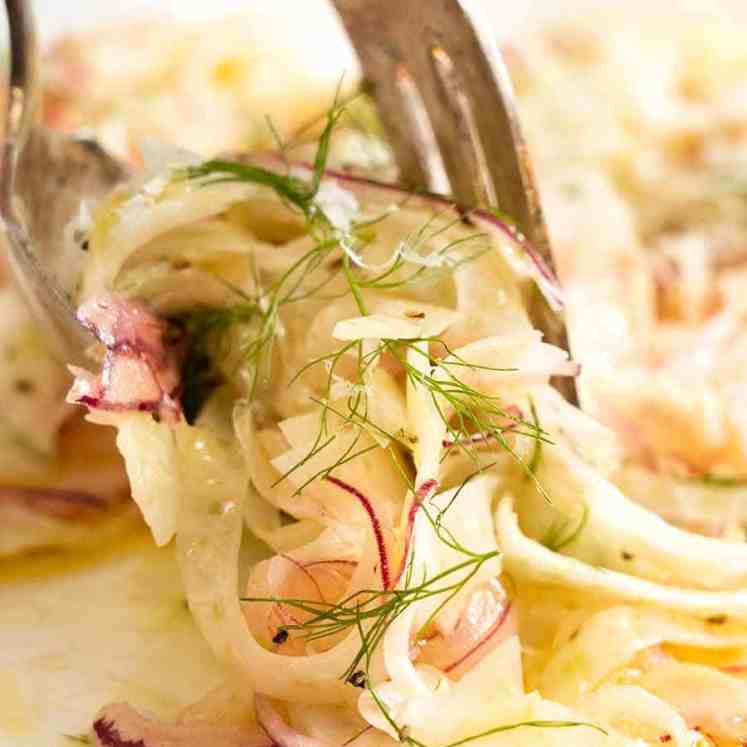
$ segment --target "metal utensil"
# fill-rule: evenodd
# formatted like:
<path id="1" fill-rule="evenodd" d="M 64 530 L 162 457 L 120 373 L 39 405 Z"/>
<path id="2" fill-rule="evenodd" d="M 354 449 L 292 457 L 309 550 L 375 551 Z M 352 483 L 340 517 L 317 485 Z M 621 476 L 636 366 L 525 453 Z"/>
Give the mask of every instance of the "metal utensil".
<path id="1" fill-rule="evenodd" d="M 32 13 L 26 0 L 5 0 L 10 36 L 10 79 L 5 128 L 5 140 L 0 168 L 0 215 L 3 220 L 10 264 L 14 277 L 47 337 L 50 348 L 63 362 L 83 363 L 85 349 L 94 342 L 93 337 L 77 321 L 69 293 L 83 257 L 80 250 L 73 254 L 65 249 L 65 228 L 78 213 L 82 201 L 101 197 L 126 176 L 126 169 L 94 141 L 49 132 L 35 121 L 40 91 L 38 72 L 39 57 Z"/>
<path id="2" fill-rule="evenodd" d="M 332 0 L 359 57 L 365 77 L 373 93 L 399 167 L 400 179 L 408 186 L 450 195 L 465 206 L 483 205 L 497 208 L 511 219 L 551 270 L 555 266 L 527 149 L 521 133 L 512 86 L 498 50 L 471 0 Z M 568 351 L 567 333 L 560 309 L 554 309 L 534 285 L 527 299 L 529 317 L 547 341 Z M 578 401 L 573 379 L 559 379 L 552 382 L 571 403 Z"/>

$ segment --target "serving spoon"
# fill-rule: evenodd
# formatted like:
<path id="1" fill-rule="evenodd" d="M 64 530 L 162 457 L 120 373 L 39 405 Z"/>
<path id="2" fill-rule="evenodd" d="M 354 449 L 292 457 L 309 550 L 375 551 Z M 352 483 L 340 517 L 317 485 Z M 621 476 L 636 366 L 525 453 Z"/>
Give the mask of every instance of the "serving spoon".
<path id="1" fill-rule="evenodd" d="M 451 195 L 460 205 L 496 207 L 513 219 L 517 231 L 528 239 L 546 266 L 553 270 L 552 256 L 526 146 L 521 135 L 512 86 L 495 44 L 488 36 L 469 0 L 344 0 L 332 0 L 362 63 L 395 155 L 401 180 L 407 187 Z M 104 150 L 95 140 L 49 132 L 36 121 L 40 92 L 38 44 L 29 0 L 5 0 L 10 36 L 10 83 L 7 103 L 5 140 L 0 167 L 0 215 L 4 224 L 13 276 L 58 357 L 69 363 L 84 364 L 86 349 L 94 342 L 90 333 L 77 321 L 70 293 L 83 256 L 63 234 L 83 202 L 102 197 L 127 176 L 127 168 Z M 546 341 L 569 350 L 562 309 L 552 307 L 534 283 L 527 298 L 528 315 Z M 570 402 L 577 401 L 574 381 L 560 378 L 552 382 Z"/>

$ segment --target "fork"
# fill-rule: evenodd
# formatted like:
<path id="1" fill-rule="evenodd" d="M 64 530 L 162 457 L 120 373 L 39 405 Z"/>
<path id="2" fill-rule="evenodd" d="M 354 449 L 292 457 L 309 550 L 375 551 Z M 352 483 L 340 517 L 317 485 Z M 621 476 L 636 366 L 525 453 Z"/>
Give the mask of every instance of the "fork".
<path id="1" fill-rule="evenodd" d="M 549 268 L 553 263 L 536 188 L 515 111 L 511 86 L 495 45 L 485 36 L 475 13 L 464 0 L 333 0 L 361 61 L 389 135 L 402 179 L 409 186 L 452 195 L 462 206 L 493 205 L 512 217 L 519 231 L 528 238 Z M 93 140 L 48 132 L 35 121 L 39 95 L 38 52 L 33 16 L 27 0 L 5 0 L 10 36 L 10 85 L 6 115 L 6 137 L 0 165 L 0 216 L 3 220 L 13 275 L 59 359 L 81 365 L 94 338 L 76 320 L 70 289 L 82 261 L 82 252 L 65 251 L 64 232 L 83 200 L 99 199 L 127 176 L 127 169 Z M 530 318 L 548 341 L 568 350 L 564 321 L 535 286 L 527 300 Z M 575 386 L 571 379 L 552 382 L 569 400 L 576 402 Z"/>
<path id="2" fill-rule="evenodd" d="M 527 238 L 548 269 L 554 272 L 553 258 L 531 165 L 517 114 L 511 82 L 495 42 L 486 34 L 488 28 L 473 0 L 332 0 L 358 55 L 366 82 L 372 93 L 398 165 L 400 179 L 407 187 L 451 195 L 460 205 L 495 207 L 511 218 L 519 232 Z M 543 334 L 545 340 L 569 352 L 569 343 L 561 308 L 553 308 L 534 283 L 525 296 L 530 320 Z M 574 379 L 556 378 L 551 382 L 569 402 L 578 403 Z"/>

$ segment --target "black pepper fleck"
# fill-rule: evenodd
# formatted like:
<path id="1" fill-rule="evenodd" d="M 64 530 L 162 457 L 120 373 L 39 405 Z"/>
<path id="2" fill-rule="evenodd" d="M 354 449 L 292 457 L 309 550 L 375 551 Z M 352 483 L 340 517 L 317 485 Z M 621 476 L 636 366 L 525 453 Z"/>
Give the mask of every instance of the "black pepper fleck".
<path id="1" fill-rule="evenodd" d="M 474 226 L 475 224 L 470 214 L 471 209 L 461 205 L 456 204 L 456 209 L 459 214 L 461 222 L 465 225 L 470 226 Z"/>
<path id="2" fill-rule="evenodd" d="M 34 383 L 28 379 L 23 378 L 15 380 L 14 384 L 14 388 L 17 393 L 22 394 L 29 394 L 33 392 L 35 388 Z"/>

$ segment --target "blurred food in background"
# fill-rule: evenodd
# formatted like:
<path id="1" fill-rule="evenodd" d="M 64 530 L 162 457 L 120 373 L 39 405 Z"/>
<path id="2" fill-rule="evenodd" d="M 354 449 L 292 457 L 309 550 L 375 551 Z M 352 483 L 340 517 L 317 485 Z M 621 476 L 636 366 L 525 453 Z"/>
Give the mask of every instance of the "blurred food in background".
<path id="1" fill-rule="evenodd" d="M 338 41 L 336 50 L 327 46 L 326 54 L 335 60 L 334 68 L 319 65 L 319 57 L 305 57 L 306 45 L 299 49 L 287 18 L 281 27 L 253 11 L 244 16 L 202 24 L 145 22 L 107 27 L 56 41 L 47 53 L 44 115 L 48 126 L 65 131 L 90 130 L 116 155 L 138 162 L 140 144 L 147 138 L 155 138 L 206 155 L 229 149 L 253 150 L 275 146 L 268 119 L 279 136 L 286 136 L 323 113 L 346 68 L 344 87 L 348 92 L 355 86 L 356 76 L 346 50 Z M 324 44 L 334 37 L 315 27 Z"/>
<path id="2" fill-rule="evenodd" d="M 519 95 L 523 122 L 539 176 L 561 279 L 566 291 L 574 357 L 582 362 L 583 406 L 622 435 L 629 461 L 618 477 L 626 491 L 677 524 L 706 533 L 744 538 L 747 479 L 747 420 L 744 405 L 747 377 L 747 56 L 742 27 L 724 20 L 681 22 L 674 16 L 642 30 L 638 16 L 604 25 L 593 18 L 556 26 L 508 46 L 506 56 Z"/>

